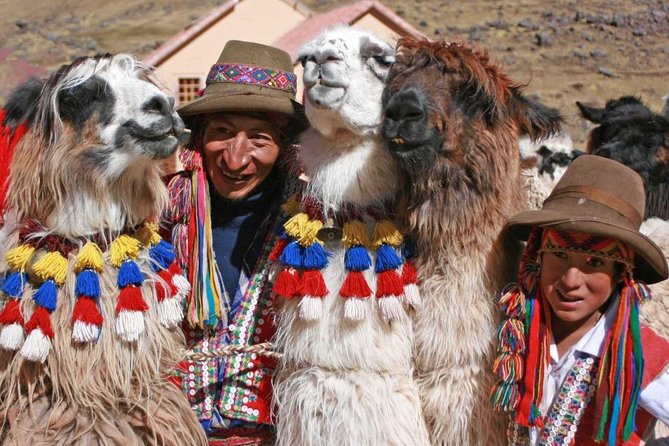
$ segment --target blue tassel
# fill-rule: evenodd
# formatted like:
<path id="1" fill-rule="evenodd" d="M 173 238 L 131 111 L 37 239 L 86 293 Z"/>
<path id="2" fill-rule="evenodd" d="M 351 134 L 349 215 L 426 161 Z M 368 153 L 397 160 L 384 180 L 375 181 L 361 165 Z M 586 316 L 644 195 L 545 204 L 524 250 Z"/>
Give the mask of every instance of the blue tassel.
<path id="1" fill-rule="evenodd" d="M 168 268 L 172 264 L 176 257 L 173 246 L 162 239 L 160 242 L 152 246 L 149 251 L 150 257 L 160 266 L 152 265 L 153 270 L 157 271 Z"/>
<path id="2" fill-rule="evenodd" d="M 98 298 L 100 295 L 99 275 L 92 269 L 86 269 L 77 274 L 76 281 L 75 292 L 77 296 L 83 295 L 92 298 Z"/>
<path id="3" fill-rule="evenodd" d="M 377 250 L 375 269 L 375 272 L 378 273 L 389 270 L 393 270 L 397 268 L 403 264 L 402 260 L 396 251 L 393 247 L 389 245 L 384 243 Z"/>
<path id="4" fill-rule="evenodd" d="M 344 260 L 345 262 L 345 267 L 347 271 L 363 271 L 369 269 L 371 266 L 371 258 L 366 248 L 360 245 L 358 245 L 349 247 L 346 251 Z"/>
<path id="5" fill-rule="evenodd" d="M 21 272 L 17 272 L 8 276 L 3 284 L 2 291 L 9 296 L 15 298 L 21 298 L 23 294 L 23 291 L 27 282 L 27 277 L 25 273 Z"/>
<path id="6" fill-rule="evenodd" d="M 126 260 L 121 266 L 118 273 L 117 282 L 119 288 L 124 288 L 129 285 L 141 285 L 144 279 L 144 278 L 138 266 L 134 261 L 130 260 Z"/>
<path id="7" fill-rule="evenodd" d="M 303 254 L 302 265 L 304 269 L 309 270 L 318 270 L 323 269 L 327 266 L 328 262 L 328 254 L 320 243 L 314 242 L 313 244 L 308 246 L 304 248 Z"/>
<path id="8" fill-rule="evenodd" d="M 57 287 L 55 283 L 52 279 L 48 279 L 41 285 L 35 293 L 33 298 L 37 305 L 43 307 L 49 311 L 49 312 L 53 312 L 56 308 L 57 298 Z"/>
<path id="9" fill-rule="evenodd" d="M 278 261 L 283 265 L 289 266 L 296 269 L 302 269 L 302 248 L 296 240 L 286 245 Z"/>

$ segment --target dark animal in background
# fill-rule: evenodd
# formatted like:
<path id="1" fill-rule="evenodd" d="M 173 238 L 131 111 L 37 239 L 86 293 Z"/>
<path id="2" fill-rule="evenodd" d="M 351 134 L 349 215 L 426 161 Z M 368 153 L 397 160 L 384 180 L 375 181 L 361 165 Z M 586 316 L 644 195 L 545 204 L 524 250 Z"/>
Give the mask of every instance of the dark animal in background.
<path id="1" fill-rule="evenodd" d="M 559 131 L 562 119 L 557 111 L 526 99 L 518 88 L 485 53 L 462 45 L 405 38 L 399 40 L 397 58 L 390 71 L 384 96 L 383 134 L 402 171 L 399 212 L 415 240 L 423 300 L 415 315 L 416 369 L 424 413 L 433 444 L 466 445 L 495 445 L 504 442 L 504 419 L 492 411 L 489 398 L 494 376 L 491 370 L 498 317 L 496 299 L 506 282 L 516 273 L 519 246 L 501 231 L 508 217 L 526 207 L 521 181 L 518 143 L 521 133 L 538 140 Z"/>

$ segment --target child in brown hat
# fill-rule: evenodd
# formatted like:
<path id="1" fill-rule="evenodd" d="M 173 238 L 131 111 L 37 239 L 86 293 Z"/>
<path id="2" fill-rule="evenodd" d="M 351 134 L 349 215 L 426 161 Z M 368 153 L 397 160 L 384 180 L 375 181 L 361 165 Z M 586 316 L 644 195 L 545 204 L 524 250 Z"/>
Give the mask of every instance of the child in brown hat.
<path id="1" fill-rule="evenodd" d="M 655 283 L 668 277 L 666 260 L 661 250 L 638 230 L 643 216 L 645 197 L 641 178 L 626 166 L 605 158 L 586 155 L 573 162 L 540 210 L 520 213 L 508 222 L 507 229 L 527 243 L 521 262 L 518 284 L 509 287 L 499 300 L 504 317 L 498 333 L 499 347 L 494 369 L 500 380 L 493 390 L 492 402 L 497 409 L 511 414 L 507 443 L 515 445 L 583 445 L 603 442 L 608 445 L 638 444 L 655 418 L 669 424 L 669 343 L 650 329 L 639 324 L 638 305 L 651 296 L 645 283 Z"/>

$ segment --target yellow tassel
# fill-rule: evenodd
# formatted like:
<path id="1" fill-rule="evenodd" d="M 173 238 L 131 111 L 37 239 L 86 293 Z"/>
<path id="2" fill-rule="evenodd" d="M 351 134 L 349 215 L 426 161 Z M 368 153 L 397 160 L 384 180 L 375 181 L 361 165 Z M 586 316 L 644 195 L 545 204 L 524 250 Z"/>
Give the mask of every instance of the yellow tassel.
<path id="1" fill-rule="evenodd" d="M 304 247 L 312 245 L 317 239 L 317 235 L 318 231 L 322 228 L 323 224 L 320 220 L 310 220 L 304 224 L 302 232 L 298 238 L 300 245 Z"/>
<path id="2" fill-rule="evenodd" d="M 32 245 L 25 244 L 9 250 L 5 255 L 7 263 L 12 269 L 21 271 L 25 270 L 25 266 L 35 252 L 35 248 Z"/>
<path id="3" fill-rule="evenodd" d="M 113 241 L 110 247 L 111 262 L 114 267 L 120 267 L 123 262 L 124 261 L 129 258 L 136 258 L 138 255 L 141 248 L 141 244 L 139 240 L 124 233 Z"/>
<path id="4" fill-rule="evenodd" d="M 371 245 L 370 241 L 365 223 L 359 220 L 353 220 L 344 224 L 343 229 L 343 242 L 346 248 L 353 246 L 360 245 L 367 247 Z"/>
<path id="5" fill-rule="evenodd" d="M 301 238 L 301 237 L 304 232 L 305 225 L 308 223 L 309 219 L 308 215 L 305 213 L 298 213 L 292 217 L 284 224 L 284 228 L 287 234 L 297 239 Z"/>
<path id="6" fill-rule="evenodd" d="M 52 252 L 45 253 L 33 266 L 33 269 L 36 275 L 42 280 L 53 279 L 58 286 L 62 285 L 65 281 L 67 272 L 67 260 L 63 255 L 56 251 Z"/>
<path id="7" fill-rule="evenodd" d="M 146 222 L 139 230 L 136 235 L 143 245 L 147 247 L 154 245 L 160 242 L 162 238 L 159 233 L 159 225 L 154 222 Z"/>
<path id="8" fill-rule="evenodd" d="M 102 251 L 96 243 L 88 241 L 81 249 L 77 257 L 75 265 L 75 271 L 78 273 L 85 269 L 90 268 L 95 270 L 96 272 L 101 273 L 103 269 L 103 262 Z"/>
<path id="9" fill-rule="evenodd" d="M 281 205 L 281 209 L 289 215 L 293 216 L 297 214 L 299 211 L 299 204 L 297 200 L 297 194 L 293 194 L 284 204 Z"/>
<path id="10" fill-rule="evenodd" d="M 401 245 L 403 241 L 403 237 L 392 221 L 387 219 L 377 222 L 374 231 L 374 244 L 375 248 L 380 247 L 384 243 L 397 247 Z"/>

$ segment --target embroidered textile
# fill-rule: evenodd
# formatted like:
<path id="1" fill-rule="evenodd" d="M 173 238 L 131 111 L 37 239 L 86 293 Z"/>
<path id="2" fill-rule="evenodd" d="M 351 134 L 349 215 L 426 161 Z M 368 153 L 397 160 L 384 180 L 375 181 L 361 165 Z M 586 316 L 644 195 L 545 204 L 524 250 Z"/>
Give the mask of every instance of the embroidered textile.
<path id="1" fill-rule="evenodd" d="M 262 67 L 240 64 L 214 64 L 211 69 L 206 80 L 207 85 L 215 83 L 229 83 L 262 86 L 288 92 L 295 94 L 297 90 L 297 78 L 295 74 L 289 72 Z"/>

